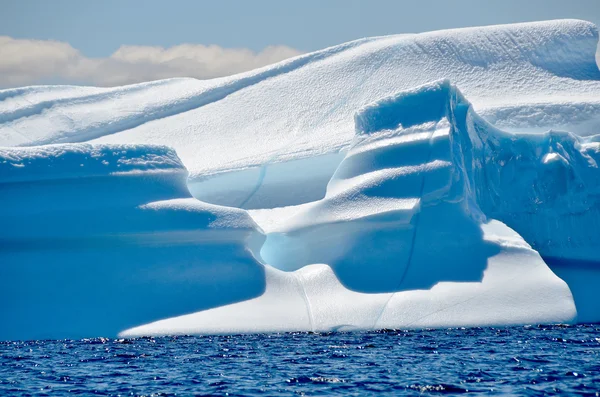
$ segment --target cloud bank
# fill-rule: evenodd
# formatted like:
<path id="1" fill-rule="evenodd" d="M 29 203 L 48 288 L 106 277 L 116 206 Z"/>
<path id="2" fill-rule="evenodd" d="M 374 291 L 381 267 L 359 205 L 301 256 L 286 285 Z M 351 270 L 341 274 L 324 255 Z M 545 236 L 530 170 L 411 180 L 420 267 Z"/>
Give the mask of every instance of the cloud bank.
<path id="1" fill-rule="evenodd" d="M 48 40 L 15 39 L 7 36 L 0 36 L 0 84 L 2 88 L 53 82 L 107 86 L 121 85 L 173 77 L 192 77 L 203 79 L 225 76 L 253 69 L 301 54 L 298 50 L 285 46 L 270 46 L 259 52 L 255 52 L 242 48 L 223 48 L 215 45 L 183 44 L 168 48 L 149 46 L 123 46 L 107 58 L 87 58 L 68 43 Z"/>

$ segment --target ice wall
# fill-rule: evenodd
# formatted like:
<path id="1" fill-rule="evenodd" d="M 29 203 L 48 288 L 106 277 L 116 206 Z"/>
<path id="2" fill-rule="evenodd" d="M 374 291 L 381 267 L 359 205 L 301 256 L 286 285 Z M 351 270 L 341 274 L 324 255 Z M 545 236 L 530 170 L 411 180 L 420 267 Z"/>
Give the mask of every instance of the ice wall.
<path id="1" fill-rule="evenodd" d="M 457 89 L 445 80 L 393 96 L 366 107 L 356 115 L 358 142 L 390 137 L 390 143 L 397 139 L 404 151 L 391 156 L 379 157 L 368 154 L 364 163 L 393 168 L 399 161 L 411 161 L 417 152 L 413 143 L 409 142 L 411 130 L 427 128 L 428 123 L 437 123 L 449 128 L 455 181 L 464 180 L 463 195 L 470 203 L 469 212 L 483 215 L 483 219 L 498 219 L 519 233 L 569 285 L 575 297 L 580 322 L 600 322 L 600 307 L 592 296 L 600 276 L 600 257 L 598 253 L 600 224 L 599 210 L 600 174 L 598 167 L 600 144 L 597 136 L 580 137 L 568 132 L 549 131 L 541 134 L 519 133 L 506 133 L 494 127 L 477 115 L 470 104 Z M 343 162 L 336 174 L 342 177 L 353 176 L 361 171 L 346 171 Z M 340 183 L 332 181 L 330 188 Z"/>
<path id="2" fill-rule="evenodd" d="M 152 321 L 251 298 L 263 293 L 265 286 L 264 268 L 254 257 L 264 238 L 245 211 L 206 204 L 192 198 L 186 187 L 187 172 L 172 149 L 148 146 L 71 144 L 20 149 L 0 149 L 0 294 L 0 339 L 31 339 L 102 336 L 114 335 L 126 328 Z"/>
<path id="3" fill-rule="evenodd" d="M 600 136 L 580 137 L 568 132 L 553 131 L 537 134 L 506 132 L 499 130 L 480 117 L 457 89 L 447 81 L 440 81 L 383 100 L 365 108 L 356 115 L 358 141 L 374 139 L 371 133 L 382 129 L 390 131 L 381 135 L 397 135 L 399 139 L 417 125 L 442 122 L 449 130 L 456 176 L 465 180 L 465 195 L 471 198 L 487 218 L 501 220 L 516 230 L 544 256 L 600 261 L 600 257 L 596 248 L 600 242 L 600 234 L 593 232 L 598 229 L 600 202 L 600 173 L 598 169 L 600 158 Z M 400 154 L 395 157 L 405 159 L 412 154 Z M 343 164 L 336 173 L 344 173 Z"/>

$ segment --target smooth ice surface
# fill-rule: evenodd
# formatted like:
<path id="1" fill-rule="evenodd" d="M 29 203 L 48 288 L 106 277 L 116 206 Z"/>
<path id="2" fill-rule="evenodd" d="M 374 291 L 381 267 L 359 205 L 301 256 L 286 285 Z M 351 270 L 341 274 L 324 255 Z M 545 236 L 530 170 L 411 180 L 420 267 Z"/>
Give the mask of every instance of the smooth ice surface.
<path id="1" fill-rule="evenodd" d="M 288 178 L 278 178 L 279 169 L 272 164 L 337 152 L 348 148 L 354 136 L 353 115 L 358 108 L 392 94 L 447 77 L 464 92 L 481 114 L 501 128 L 527 128 L 532 131 L 563 128 L 582 134 L 597 131 L 600 124 L 600 77 L 595 58 L 598 40 L 598 29 L 591 23 L 574 20 L 554 21 L 440 31 L 420 34 L 366 38 L 308 54 L 251 72 L 216 80 L 172 79 L 109 89 L 59 86 L 31 87 L 0 91 L 0 146 L 26 146 L 53 143 L 93 141 L 108 143 L 135 143 L 168 145 L 175 148 L 194 180 L 205 181 L 210 174 L 234 173 L 230 180 L 248 180 L 252 183 L 233 183 L 225 194 L 222 181 L 202 187 L 201 199 L 220 204 L 259 208 L 293 205 L 322 198 L 327 179 L 314 167 L 315 178 L 308 178 L 309 171 L 288 173 Z M 262 174 L 282 181 L 268 185 L 268 195 L 261 195 Z M 297 179 L 310 194 L 290 195 Z M 247 176 L 246 169 L 259 166 L 255 175 Z M 216 191 L 206 191 L 214 185 Z"/>
<path id="2" fill-rule="evenodd" d="M 264 269 L 251 252 L 258 249 L 264 238 L 245 211 L 202 203 L 191 197 L 186 186 L 187 172 L 171 148 L 150 146 L 70 144 L 20 149 L 0 148 L 0 225 L 0 316 L 3 325 L 0 329 L 0 339 L 35 339 L 115 335 L 122 330 L 139 324 L 254 297 L 264 293 Z"/>

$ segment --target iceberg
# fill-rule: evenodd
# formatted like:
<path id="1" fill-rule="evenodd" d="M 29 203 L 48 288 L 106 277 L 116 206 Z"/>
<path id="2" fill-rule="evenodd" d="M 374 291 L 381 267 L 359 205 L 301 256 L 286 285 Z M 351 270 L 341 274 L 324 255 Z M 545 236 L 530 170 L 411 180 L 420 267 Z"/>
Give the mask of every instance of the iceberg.
<path id="1" fill-rule="evenodd" d="M 588 322 L 600 321 L 595 287 L 600 280 L 600 210 L 600 71 L 595 59 L 599 30 L 585 21 L 565 20 L 360 39 L 250 72 L 215 80 L 173 79 L 115 88 L 52 86 L 25 87 L 0 91 L 0 253 L 1 339 L 30 339 L 78 337 L 348 330 Z"/>

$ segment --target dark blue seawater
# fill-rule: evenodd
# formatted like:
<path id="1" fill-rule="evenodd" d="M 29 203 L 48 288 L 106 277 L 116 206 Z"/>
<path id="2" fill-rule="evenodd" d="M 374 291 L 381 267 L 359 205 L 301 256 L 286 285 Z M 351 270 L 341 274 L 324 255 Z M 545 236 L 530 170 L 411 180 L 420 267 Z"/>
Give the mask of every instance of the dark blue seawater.
<path id="1" fill-rule="evenodd" d="M 600 325 L 577 326 L 545 326 L 352 333 L 313 334 L 309 333 L 241 336 L 144 338 L 129 340 L 99 339 L 51 341 L 7 342 L 0 343 L 0 394 L 13 396 L 105 395 L 220 395 L 241 396 L 276 395 L 425 395 L 472 393 L 476 395 L 490 394 L 547 395 L 560 393 L 574 395 L 597 395 L 600 390 Z"/>

